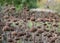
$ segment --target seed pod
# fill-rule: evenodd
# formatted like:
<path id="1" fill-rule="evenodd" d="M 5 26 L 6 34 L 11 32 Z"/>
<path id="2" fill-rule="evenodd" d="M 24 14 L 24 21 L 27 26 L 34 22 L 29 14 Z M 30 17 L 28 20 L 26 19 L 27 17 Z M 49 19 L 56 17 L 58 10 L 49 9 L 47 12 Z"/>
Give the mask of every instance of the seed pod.
<path id="1" fill-rule="evenodd" d="M 39 36 L 39 33 L 36 33 L 36 36 Z"/>
<path id="2" fill-rule="evenodd" d="M 49 33 L 47 35 L 48 38 L 52 37 L 52 35 L 53 34 Z"/>
<path id="3" fill-rule="evenodd" d="M 52 33 L 53 33 L 56 31 L 54 30 L 49 31 Z"/>
<path id="4" fill-rule="evenodd" d="M 18 21 L 17 23 L 16 21 L 16 25 L 19 25 Z"/>
<path id="5" fill-rule="evenodd" d="M 18 37 L 16 37 L 15 40 L 20 40 L 20 38 Z"/>
<path id="6" fill-rule="evenodd" d="M 13 42 L 13 39 L 9 38 L 8 37 L 8 42 Z"/>
<path id="7" fill-rule="evenodd" d="M 31 37 L 31 34 L 27 34 L 26 37 L 27 38 Z"/>
<path id="8" fill-rule="evenodd" d="M 23 19 L 24 22 L 26 22 L 26 19 Z"/>
<path id="9" fill-rule="evenodd" d="M 2 36 L 0 36 L 0 39 L 2 39 Z"/>
<path id="10" fill-rule="evenodd" d="M 44 25 L 45 26 L 47 26 L 46 22 Z"/>
<path id="11" fill-rule="evenodd" d="M 58 27 L 58 25 L 56 24 L 52 25 L 55 27 Z"/>
<path id="12" fill-rule="evenodd" d="M 28 38 L 25 38 L 25 41 L 28 41 Z"/>
<path id="13" fill-rule="evenodd" d="M 33 39 L 29 39 L 29 41 L 33 41 Z"/>
<path id="14" fill-rule="evenodd" d="M 20 37 L 25 35 L 21 32 L 18 32 L 17 37 Z"/>
<path id="15" fill-rule="evenodd" d="M 13 22 L 17 22 L 17 19 L 14 19 Z"/>
<path id="16" fill-rule="evenodd" d="M 49 30 L 48 29 L 44 29 L 44 31 L 49 32 Z"/>
<path id="17" fill-rule="evenodd" d="M 30 17 L 27 17 L 27 20 L 30 20 Z"/>
<path id="18" fill-rule="evenodd" d="M 6 15 L 2 18 L 7 19 L 9 19 L 9 17 L 10 16 Z"/>
<path id="19" fill-rule="evenodd" d="M 38 29 L 37 31 L 39 34 L 44 32 L 44 30 L 42 29 Z"/>
<path id="20" fill-rule="evenodd" d="M 30 19 L 31 21 L 35 21 L 35 17 L 32 16 Z"/>
<path id="21" fill-rule="evenodd" d="M 12 27 L 10 27 L 10 31 L 14 31 L 14 28 Z"/>
<path id="22" fill-rule="evenodd" d="M 36 22 L 37 21 L 41 21 L 41 18 L 37 18 Z"/>
<path id="23" fill-rule="evenodd" d="M 38 26 L 36 27 L 40 29 L 41 27 L 42 26 Z"/>
<path id="24" fill-rule="evenodd" d="M 41 22 L 45 23 L 45 20 L 43 19 L 41 19 Z"/>
<path id="25" fill-rule="evenodd" d="M 56 42 L 54 41 L 58 38 L 54 37 L 50 37 L 51 39 L 51 43 Z"/>
<path id="26" fill-rule="evenodd" d="M 18 34 L 16 33 L 18 32 L 14 31 L 13 30 L 12 35 L 16 35 L 15 36 Z"/>
<path id="27" fill-rule="evenodd" d="M 30 32 L 36 32 L 37 30 L 37 29 L 33 27 L 33 28 L 30 29 Z"/>
<path id="28" fill-rule="evenodd" d="M 10 9 L 15 10 L 15 7 L 11 7 Z"/>
<path id="29" fill-rule="evenodd" d="M 13 22 L 7 22 L 6 25 L 10 27 L 12 23 Z"/>
<path id="30" fill-rule="evenodd" d="M 6 21 L 10 22 L 12 20 L 9 19 Z"/>
<path id="31" fill-rule="evenodd" d="M 10 31 L 10 30 L 9 26 L 4 26 L 6 27 L 3 27 L 2 31 Z"/>

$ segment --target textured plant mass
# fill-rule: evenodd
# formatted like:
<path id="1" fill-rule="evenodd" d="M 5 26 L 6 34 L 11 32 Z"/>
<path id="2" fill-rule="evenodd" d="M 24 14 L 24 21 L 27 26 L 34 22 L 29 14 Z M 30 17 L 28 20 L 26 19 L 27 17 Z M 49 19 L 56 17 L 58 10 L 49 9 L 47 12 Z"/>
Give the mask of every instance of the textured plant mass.
<path id="1" fill-rule="evenodd" d="M 52 12 L 39 11 L 41 12 L 34 11 L 30 11 L 27 7 L 25 7 L 21 10 L 20 11 L 16 11 L 15 7 L 12 5 L 7 5 L 7 4 L 3 7 L 5 8 L 2 8 L 1 12 L 0 10 L 0 43 L 60 43 L 60 15 L 59 14 L 55 12 L 56 13 Z"/>

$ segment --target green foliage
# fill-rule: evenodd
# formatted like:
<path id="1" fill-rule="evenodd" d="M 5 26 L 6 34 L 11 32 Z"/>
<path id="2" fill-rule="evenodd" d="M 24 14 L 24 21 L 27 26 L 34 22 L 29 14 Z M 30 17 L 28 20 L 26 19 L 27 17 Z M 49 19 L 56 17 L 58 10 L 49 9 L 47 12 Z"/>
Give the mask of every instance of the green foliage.
<path id="1" fill-rule="evenodd" d="M 27 24 L 29 28 L 32 28 L 33 24 L 31 21 L 27 21 L 29 22 Z"/>
<path id="2" fill-rule="evenodd" d="M 20 9 L 18 8 L 23 8 L 26 4 L 28 8 L 36 8 L 37 6 L 37 0 L 0 0 L 0 4 L 3 5 L 6 3 L 10 4 L 14 4 L 16 7 L 16 8 Z"/>

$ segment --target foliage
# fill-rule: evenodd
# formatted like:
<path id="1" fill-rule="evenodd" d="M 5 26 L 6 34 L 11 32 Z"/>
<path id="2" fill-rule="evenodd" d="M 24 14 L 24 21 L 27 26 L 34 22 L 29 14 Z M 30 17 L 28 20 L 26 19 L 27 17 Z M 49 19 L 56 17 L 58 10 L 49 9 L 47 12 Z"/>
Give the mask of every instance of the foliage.
<path id="1" fill-rule="evenodd" d="M 37 0 L 0 0 L 0 4 L 3 5 L 6 3 L 10 4 L 14 4 L 18 9 L 21 8 L 22 8 L 26 5 L 30 8 L 36 8 L 37 6 L 36 2 L 37 4 Z"/>

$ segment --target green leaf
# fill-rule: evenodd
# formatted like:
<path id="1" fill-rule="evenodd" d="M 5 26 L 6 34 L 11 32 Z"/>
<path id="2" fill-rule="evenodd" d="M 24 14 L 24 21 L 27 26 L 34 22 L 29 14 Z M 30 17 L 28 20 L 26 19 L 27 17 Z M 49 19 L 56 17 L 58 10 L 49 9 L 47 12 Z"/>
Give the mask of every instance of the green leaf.
<path id="1" fill-rule="evenodd" d="M 32 21 L 28 21 L 27 26 L 28 24 L 28 26 L 30 29 L 33 25 Z"/>

